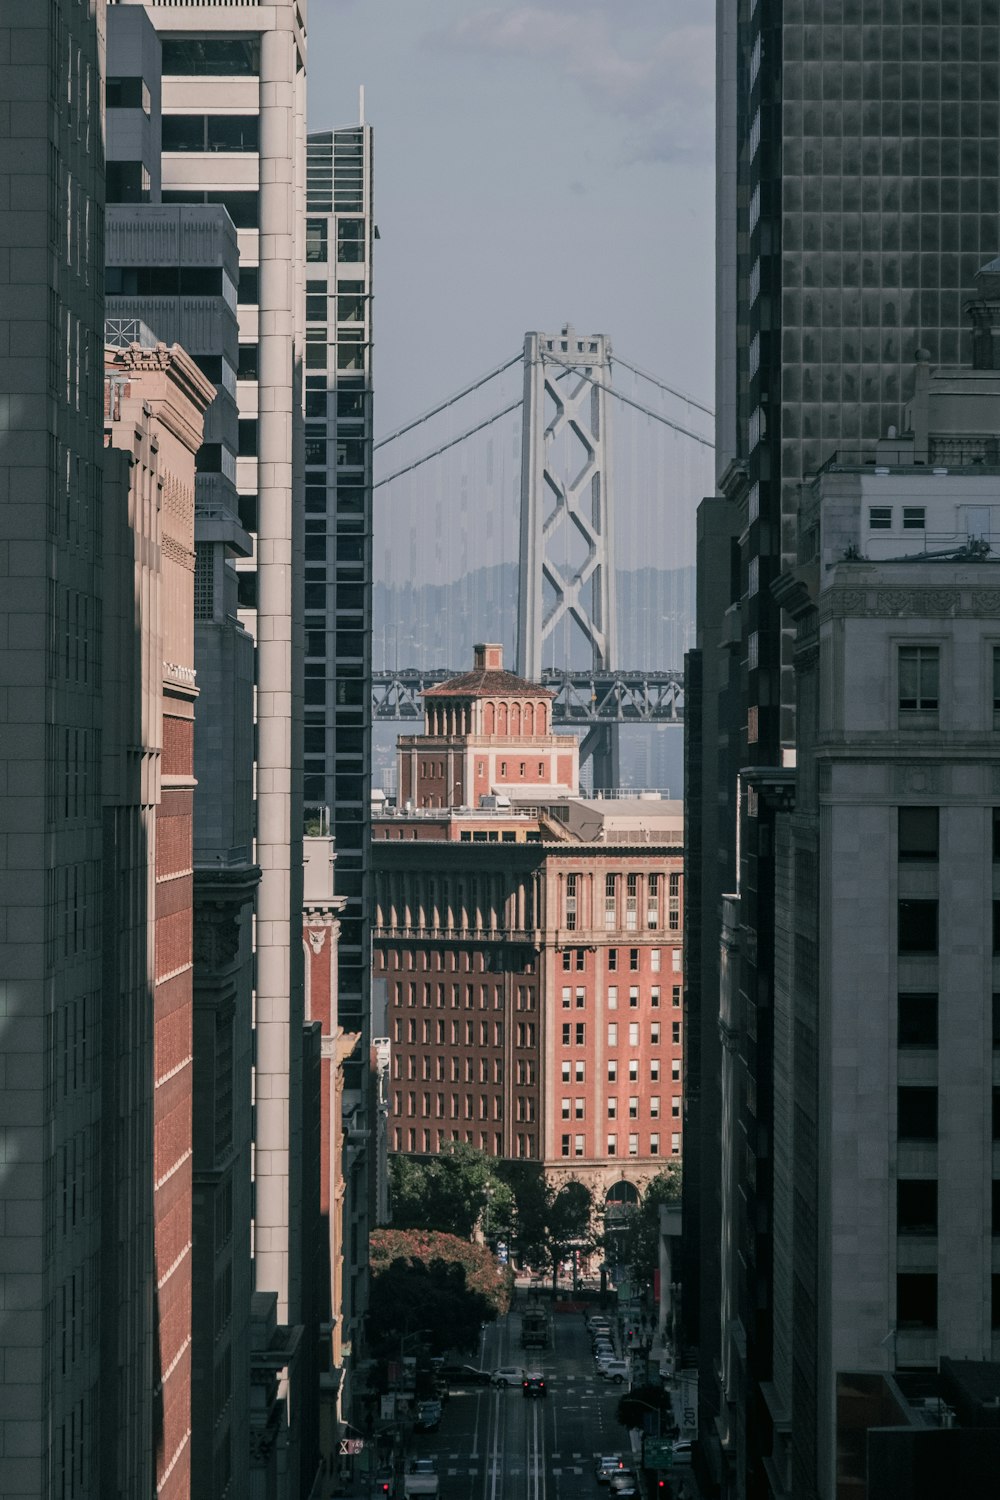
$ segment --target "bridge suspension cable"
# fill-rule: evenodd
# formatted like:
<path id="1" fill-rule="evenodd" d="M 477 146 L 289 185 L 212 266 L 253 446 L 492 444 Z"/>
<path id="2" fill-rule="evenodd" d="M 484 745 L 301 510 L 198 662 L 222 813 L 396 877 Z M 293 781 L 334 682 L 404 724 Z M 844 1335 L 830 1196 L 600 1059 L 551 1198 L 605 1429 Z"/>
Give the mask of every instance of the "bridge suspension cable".
<path id="1" fill-rule="evenodd" d="M 372 488 L 376 489 L 408 473 L 486 428 L 510 413 L 523 407 L 523 401 L 520 396 L 516 401 L 462 433 L 396 471 L 374 482 Z"/>
<path id="2" fill-rule="evenodd" d="M 677 432 L 708 448 L 714 448 L 714 439 L 707 438 L 628 397 L 611 385 L 606 385 L 587 374 L 578 367 L 567 365 L 546 353 L 545 362 L 556 366 L 605 391 L 610 395 Z"/>
<path id="3" fill-rule="evenodd" d="M 465 388 L 373 444 L 373 451 L 383 447 L 412 430 L 486 384 L 500 374 L 522 360 L 523 354 L 520 350 L 514 357 L 499 365 Z M 480 430 L 474 427 L 473 432 Z"/>
<path id="4" fill-rule="evenodd" d="M 619 356 L 615 356 L 614 361 L 630 371 L 644 379 L 666 393 L 703 412 L 714 419 L 715 414 L 714 410 L 700 402 L 695 398 L 677 390 L 666 384 L 659 379 Z"/>

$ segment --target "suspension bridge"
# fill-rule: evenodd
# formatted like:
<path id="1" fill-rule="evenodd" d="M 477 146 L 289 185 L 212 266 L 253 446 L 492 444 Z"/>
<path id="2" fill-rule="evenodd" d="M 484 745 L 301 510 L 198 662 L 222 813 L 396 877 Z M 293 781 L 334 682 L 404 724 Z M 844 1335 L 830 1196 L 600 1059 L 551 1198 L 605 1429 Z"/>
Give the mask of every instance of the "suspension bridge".
<path id="1" fill-rule="evenodd" d="M 582 335 L 568 325 L 555 334 L 527 333 L 522 350 L 374 444 L 385 470 L 375 479 L 376 515 L 384 515 L 388 553 L 399 546 L 405 507 L 396 500 L 413 475 L 425 482 L 409 525 L 409 553 L 396 592 L 436 586 L 437 576 L 459 579 L 486 565 L 517 561 L 515 590 L 501 582 L 493 608 L 502 611 L 504 627 L 516 620 L 516 670 L 556 692 L 552 723 L 582 731 L 581 762 L 590 759 L 593 787 L 611 789 L 619 785 L 618 726 L 676 724 L 683 719 L 682 651 L 693 635 L 693 514 L 698 501 L 711 487 L 712 413 L 708 407 L 616 355 L 606 335 Z M 373 713 L 376 721 L 420 719 L 422 691 L 462 669 L 398 662 L 400 634 L 405 654 L 423 654 L 419 628 L 400 632 L 397 618 L 394 666 L 387 665 L 389 637 L 383 625 L 383 665 L 373 673 Z M 444 471 L 456 453 L 486 455 L 482 478 L 470 477 L 467 458 L 457 482 Z M 667 581 L 657 593 L 644 576 L 658 568 Z M 678 659 L 665 658 L 660 643 L 668 638 Z M 632 584 L 632 597 L 619 599 L 621 580 Z M 665 434 L 671 450 L 658 449 L 654 434 Z M 471 637 L 467 628 L 458 661 L 463 661 Z M 480 600 L 465 600 L 464 612 L 474 614 Z M 619 570 L 623 551 L 633 567 Z"/>

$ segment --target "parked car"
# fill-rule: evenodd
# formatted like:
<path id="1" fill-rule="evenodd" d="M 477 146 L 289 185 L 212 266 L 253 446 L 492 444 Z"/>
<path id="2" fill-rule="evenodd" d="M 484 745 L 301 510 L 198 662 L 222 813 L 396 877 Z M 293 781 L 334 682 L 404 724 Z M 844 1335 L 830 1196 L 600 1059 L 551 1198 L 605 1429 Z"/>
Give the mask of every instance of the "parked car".
<path id="1" fill-rule="evenodd" d="M 440 1424 L 442 1413 L 442 1404 L 440 1400 L 421 1400 L 416 1407 L 415 1430 L 429 1432 L 436 1431 Z"/>
<path id="2" fill-rule="evenodd" d="M 602 1379 L 619 1385 L 629 1378 L 629 1366 L 627 1360 L 610 1359 L 597 1365 L 597 1373 Z"/>
<path id="3" fill-rule="evenodd" d="M 498 1387 L 506 1387 L 520 1385 L 525 1375 L 525 1370 L 521 1367 L 508 1366 L 498 1368 L 492 1372 L 492 1383 Z"/>
<path id="4" fill-rule="evenodd" d="M 474 1385 L 490 1385 L 492 1378 L 491 1372 L 466 1364 L 446 1364 L 441 1367 L 440 1375 L 451 1386 Z"/>
<path id="5" fill-rule="evenodd" d="M 628 1467 L 622 1455 L 618 1453 L 598 1454 L 595 1459 L 594 1473 L 598 1483 L 609 1483 L 614 1476 L 628 1472 Z"/>
<path id="6" fill-rule="evenodd" d="M 636 1475 L 626 1472 L 612 1476 L 610 1483 L 610 1492 L 612 1496 L 619 1497 L 623 1500 L 632 1500 L 640 1494 Z"/>
<path id="7" fill-rule="evenodd" d="M 534 1397 L 545 1397 L 547 1393 L 545 1377 L 539 1371 L 527 1371 L 522 1382 L 522 1393 L 525 1398 Z"/>

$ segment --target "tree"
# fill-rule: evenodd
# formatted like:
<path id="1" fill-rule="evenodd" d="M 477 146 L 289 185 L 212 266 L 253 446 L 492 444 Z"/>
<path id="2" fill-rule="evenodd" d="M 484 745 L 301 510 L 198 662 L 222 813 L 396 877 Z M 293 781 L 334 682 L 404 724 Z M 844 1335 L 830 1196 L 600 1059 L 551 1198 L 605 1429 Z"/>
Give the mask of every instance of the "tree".
<path id="1" fill-rule="evenodd" d="M 434 1354 L 453 1349 L 474 1349 L 482 1323 L 494 1320 L 510 1308 L 512 1275 L 498 1265 L 489 1250 L 459 1237 L 433 1231 L 376 1230 L 370 1238 L 370 1259 L 372 1278 L 368 1330 L 376 1351 L 392 1358 L 403 1339 L 420 1332 Z"/>
<path id="2" fill-rule="evenodd" d="M 648 1183 L 640 1203 L 629 1210 L 626 1226 L 625 1259 L 631 1265 L 634 1278 L 639 1281 L 651 1280 L 659 1265 L 659 1250 L 660 1240 L 659 1213 L 661 1205 L 677 1204 L 681 1197 L 681 1171 L 678 1163 L 670 1163 Z"/>
<path id="3" fill-rule="evenodd" d="M 620 1398 L 616 1413 L 617 1422 L 630 1429 L 645 1429 L 650 1417 L 657 1417 L 662 1428 L 672 1422 L 672 1410 L 669 1392 L 661 1386 L 644 1385 L 634 1388 Z"/>
<path id="4" fill-rule="evenodd" d="M 506 1162 L 500 1168 L 511 1192 L 513 1237 L 518 1255 L 522 1262 L 552 1266 L 554 1283 L 559 1264 L 574 1244 L 590 1245 L 593 1202 L 591 1191 L 577 1179 L 571 1179 L 557 1190 L 546 1179 L 541 1165 L 533 1162 Z"/>
<path id="5" fill-rule="evenodd" d="M 510 1220 L 510 1191 L 496 1170 L 496 1162 L 484 1152 L 465 1143 L 451 1142 L 439 1155 L 422 1160 L 397 1153 L 390 1160 L 392 1214 L 393 1224 L 400 1228 L 430 1229 L 471 1239 L 477 1227 L 484 1223 L 488 1203 L 491 1238 Z"/>

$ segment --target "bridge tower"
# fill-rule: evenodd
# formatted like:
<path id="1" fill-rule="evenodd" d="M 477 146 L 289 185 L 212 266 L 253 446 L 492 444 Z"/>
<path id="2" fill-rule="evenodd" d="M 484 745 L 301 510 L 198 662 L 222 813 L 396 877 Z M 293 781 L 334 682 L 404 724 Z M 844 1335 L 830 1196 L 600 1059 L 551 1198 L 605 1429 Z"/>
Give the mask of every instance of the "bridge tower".
<path id="1" fill-rule="evenodd" d="M 568 324 L 556 335 L 532 332 L 525 335 L 517 647 L 517 670 L 522 676 L 539 681 L 545 664 L 545 645 L 556 630 L 566 633 L 555 654 L 564 666 L 607 670 L 617 666 L 616 622 L 611 499 L 611 431 L 608 388 L 611 372 L 611 342 L 605 335 L 580 335 Z M 593 726 L 581 744 L 581 760 L 591 758 L 594 789 L 612 789 L 618 786 L 618 725 L 607 723 Z"/>

